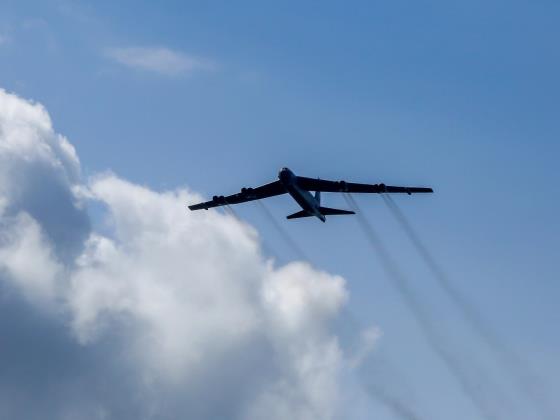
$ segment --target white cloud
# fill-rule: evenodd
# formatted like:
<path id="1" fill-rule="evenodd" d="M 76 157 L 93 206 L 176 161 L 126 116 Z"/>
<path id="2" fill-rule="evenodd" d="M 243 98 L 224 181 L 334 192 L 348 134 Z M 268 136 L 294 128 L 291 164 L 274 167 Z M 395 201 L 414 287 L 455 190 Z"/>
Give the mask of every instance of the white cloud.
<path id="1" fill-rule="evenodd" d="M 17 217 L 20 212 L 24 212 L 37 222 L 44 236 L 49 240 L 56 256 L 66 262 L 70 261 L 80 252 L 80 248 L 89 232 L 89 219 L 80 202 L 71 191 L 80 184 L 80 164 L 75 150 L 66 138 L 54 132 L 49 115 L 41 105 L 29 101 L 25 101 L 0 89 L 0 195 L 4 210 L 3 219 L 10 217 Z"/>
<path id="2" fill-rule="evenodd" d="M 363 364 L 366 357 L 370 355 L 376 346 L 377 346 L 378 342 L 382 335 L 381 331 L 378 327 L 372 326 L 361 331 L 360 337 L 360 341 L 353 354 L 348 360 L 351 367 L 355 369 L 359 367 Z"/>
<path id="3" fill-rule="evenodd" d="M 7 372 L 0 380 L 0 417 L 35 418 L 70 418 L 80 412 L 80 418 L 152 418 L 327 419 L 336 417 L 341 392 L 340 378 L 347 373 L 349 363 L 331 326 L 347 299 L 344 279 L 297 262 L 277 268 L 261 254 L 258 234 L 252 227 L 218 212 L 187 212 L 185 204 L 201 198 L 186 189 L 159 193 L 109 174 L 98 175 L 84 185 L 80 178 L 79 159 L 70 143 L 52 130 L 51 120 L 43 107 L 0 90 L 0 286 L 22 292 L 23 300 L 8 300 L 14 323 L 0 323 L 0 333 L 15 349 L 0 358 L 0 371 Z M 84 206 L 87 199 L 103 203 L 111 234 L 92 231 Z M 19 381 L 30 362 L 41 365 L 27 384 Z M 41 345 L 26 345 L 23 353 L 17 345 L 23 338 L 32 344 L 42 336 Z M 25 319 L 27 328 L 18 328 L 19 319 Z M 19 403 L 33 398 L 35 405 Z"/>
<path id="4" fill-rule="evenodd" d="M 162 47 L 123 47 L 119 48 L 110 48 L 106 50 L 107 56 L 121 64 L 135 69 L 157 73 L 169 76 L 175 76 L 189 74 L 198 71 L 211 70 L 216 67 L 210 60 L 194 56 Z"/>
<path id="5" fill-rule="evenodd" d="M 50 245 L 44 236 L 38 223 L 26 213 L 22 212 L 15 217 L 8 217 L 3 215 L 4 229 L 2 229 L 2 237 L 4 245 L 0 249 L 0 267 L 6 276 L 19 284 L 23 292 L 30 299 L 36 303 L 54 300 L 57 279 L 61 277 L 62 267 L 53 256 Z"/>
<path id="6" fill-rule="evenodd" d="M 180 384 L 188 377 L 191 385 L 205 381 L 206 374 L 216 365 L 235 364 L 239 349 L 259 353 L 267 349 L 272 358 L 256 371 L 246 373 L 237 380 L 261 383 L 245 406 L 238 408 L 243 417 L 260 419 L 265 412 L 268 418 L 331 418 L 336 407 L 337 380 L 343 359 L 336 338 L 327 330 L 330 321 L 347 299 L 343 278 L 319 272 L 304 263 L 293 263 L 278 270 L 260 256 L 257 234 L 252 228 L 216 212 L 186 213 L 185 203 L 197 199 L 185 190 L 160 194 L 110 175 L 96 178 L 89 186 L 93 195 L 107 206 L 115 234 L 113 239 L 92 234 L 72 276 L 68 302 L 72 308 L 74 329 L 83 343 L 90 341 L 103 331 L 103 319 L 124 317 L 137 332 L 129 347 L 130 354 L 148 377 L 157 382 Z M 253 348 L 255 342 L 266 343 Z"/>

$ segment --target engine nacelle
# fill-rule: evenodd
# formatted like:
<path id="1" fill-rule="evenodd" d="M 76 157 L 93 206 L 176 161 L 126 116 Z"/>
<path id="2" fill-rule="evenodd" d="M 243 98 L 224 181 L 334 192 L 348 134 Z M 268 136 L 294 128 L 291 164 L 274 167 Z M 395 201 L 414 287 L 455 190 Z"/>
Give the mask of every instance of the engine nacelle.
<path id="1" fill-rule="evenodd" d="M 343 181 L 339 181 L 339 184 L 338 182 L 341 191 L 346 192 L 348 188 L 346 182 L 342 180 Z"/>

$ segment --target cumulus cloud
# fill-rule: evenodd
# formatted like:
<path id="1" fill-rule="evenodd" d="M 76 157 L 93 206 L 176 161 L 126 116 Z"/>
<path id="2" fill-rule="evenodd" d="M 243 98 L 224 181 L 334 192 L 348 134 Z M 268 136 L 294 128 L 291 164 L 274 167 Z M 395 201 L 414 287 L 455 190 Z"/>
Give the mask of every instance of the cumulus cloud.
<path id="1" fill-rule="evenodd" d="M 153 418 L 326 419 L 337 417 L 342 391 L 340 381 L 351 365 L 331 325 L 348 299 L 344 279 L 298 261 L 279 267 L 262 255 L 257 232 L 251 226 L 214 211 L 185 212 L 185 204 L 202 198 L 186 189 L 158 193 L 106 172 L 83 183 L 77 154 L 66 138 L 54 132 L 48 113 L 39 105 L 0 90 L 0 335 L 4 343 L 0 357 L 0 417 L 36 419 L 149 419 Z M 90 224 L 86 206 L 93 201 L 103 205 L 105 225 L 101 232 Z"/>
<path id="2" fill-rule="evenodd" d="M 89 231 L 89 219 L 82 205 L 72 191 L 80 182 L 80 164 L 75 150 L 66 138 L 54 132 L 49 115 L 41 105 L 23 100 L 0 90 L 1 99 L 0 104 L 0 201 L 2 209 L 2 223 L 6 224 L 9 217 L 14 217 L 23 212 L 40 226 L 42 234 L 48 239 L 53 251 L 62 262 L 68 262 L 76 256 Z"/>
<path id="3" fill-rule="evenodd" d="M 106 50 L 106 55 L 118 63 L 135 69 L 152 72 L 168 76 L 175 76 L 193 73 L 197 71 L 212 70 L 215 66 L 210 60 L 198 57 L 164 47 L 122 47 L 118 48 L 110 48 Z"/>

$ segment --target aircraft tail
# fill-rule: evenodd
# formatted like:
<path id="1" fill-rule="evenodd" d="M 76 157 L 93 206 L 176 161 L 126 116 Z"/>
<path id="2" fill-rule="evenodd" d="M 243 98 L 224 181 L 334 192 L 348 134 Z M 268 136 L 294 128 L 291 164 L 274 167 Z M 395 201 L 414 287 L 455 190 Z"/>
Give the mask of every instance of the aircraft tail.
<path id="1" fill-rule="evenodd" d="M 355 214 L 355 212 L 354 211 L 338 209 L 325 207 L 319 207 L 319 211 L 324 215 L 346 215 Z"/>
<path id="2" fill-rule="evenodd" d="M 297 212 L 287 216 L 286 218 L 289 219 L 301 218 L 306 217 L 311 217 L 315 215 L 311 214 L 304 210 Z"/>
<path id="3" fill-rule="evenodd" d="M 320 213 L 325 216 L 330 215 L 348 215 L 355 214 L 354 211 L 338 209 L 325 207 L 319 207 Z M 308 212 L 308 211 L 303 210 L 298 212 L 297 212 L 287 216 L 287 219 L 295 219 L 297 218 L 312 217 L 316 215 Z"/>

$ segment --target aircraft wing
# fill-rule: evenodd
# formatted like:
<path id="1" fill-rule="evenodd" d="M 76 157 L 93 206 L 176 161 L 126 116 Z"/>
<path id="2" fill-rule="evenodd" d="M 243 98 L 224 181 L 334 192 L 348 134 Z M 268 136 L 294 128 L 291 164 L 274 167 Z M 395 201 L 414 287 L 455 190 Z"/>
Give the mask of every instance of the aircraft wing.
<path id="1" fill-rule="evenodd" d="M 409 194 L 416 193 L 431 193 L 433 192 L 432 188 L 416 187 L 408 187 L 390 186 L 383 184 L 366 184 L 354 183 L 343 181 L 331 181 L 297 176 L 297 182 L 300 187 L 309 191 L 334 192 L 361 193 L 405 193 Z"/>
<path id="2" fill-rule="evenodd" d="M 285 187 L 283 185 L 280 181 L 276 181 L 254 188 L 243 188 L 240 193 L 227 196 L 214 196 L 213 200 L 189 206 L 190 210 L 208 209 L 209 208 L 232 204 L 236 204 L 255 200 L 278 195 L 286 193 Z"/>

